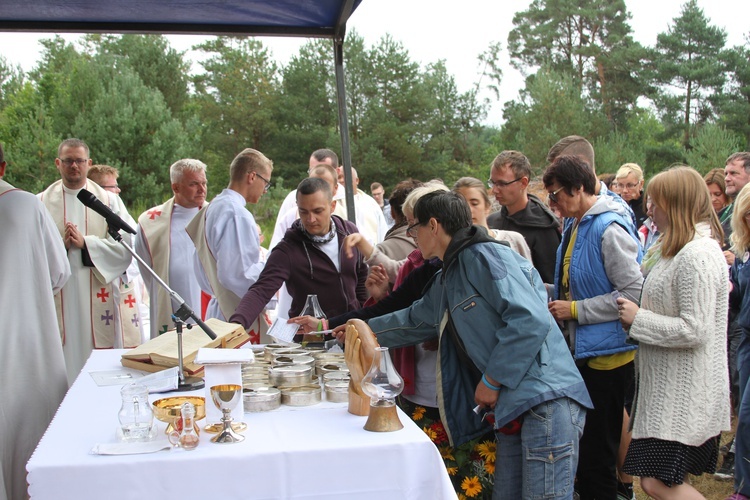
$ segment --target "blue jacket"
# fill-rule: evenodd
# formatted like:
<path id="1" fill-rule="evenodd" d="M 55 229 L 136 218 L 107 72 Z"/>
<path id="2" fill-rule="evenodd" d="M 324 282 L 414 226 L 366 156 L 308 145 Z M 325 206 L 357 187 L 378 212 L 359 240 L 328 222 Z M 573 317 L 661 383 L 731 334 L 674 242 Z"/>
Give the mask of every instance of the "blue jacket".
<path id="1" fill-rule="evenodd" d="M 744 255 L 736 257 L 730 273 L 732 288 L 729 297 L 729 302 L 730 310 L 737 314 L 737 320 L 745 335 L 750 335 L 750 260 L 746 260 L 748 253 Z"/>
<path id="2" fill-rule="evenodd" d="M 381 345 L 395 347 L 417 344 L 438 335 L 440 340 L 437 373 L 438 401 L 446 430 L 452 443 L 457 445 L 482 435 L 487 429 L 472 411 L 477 380 L 472 377 L 472 371 L 460 358 L 452 337 L 447 333 L 446 318 L 449 311 L 458 335 L 474 365 L 502 385 L 495 411 L 496 427 L 502 427 L 542 402 L 567 396 L 590 408 L 591 404 L 588 393 L 561 334 L 547 308 L 546 290 L 538 273 L 528 261 L 509 248 L 489 238 L 484 229 L 474 226 L 456 233 L 446 253 L 443 269 L 437 273 L 424 296 L 409 308 L 369 320 L 369 324 Z"/>
<path id="3" fill-rule="evenodd" d="M 570 300 L 577 301 L 612 294 L 617 289 L 608 276 L 604 264 L 602 249 L 602 238 L 605 231 L 611 224 L 619 224 L 638 245 L 637 263 L 640 263 L 643 256 L 642 248 L 629 214 L 616 203 L 600 197 L 593 207 L 582 217 L 578 227 L 570 262 L 569 281 Z M 575 358 L 580 359 L 617 353 L 637 349 L 634 345 L 625 344 L 627 335 L 617 317 L 610 320 L 582 324 L 575 321 L 569 322 L 568 326 Z M 555 278 L 555 298 L 561 300 L 562 267 L 565 250 L 574 230 L 574 219 L 567 219 L 565 225 L 562 242 L 557 251 Z M 614 295 L 608 300 L 615 300 Z"/>

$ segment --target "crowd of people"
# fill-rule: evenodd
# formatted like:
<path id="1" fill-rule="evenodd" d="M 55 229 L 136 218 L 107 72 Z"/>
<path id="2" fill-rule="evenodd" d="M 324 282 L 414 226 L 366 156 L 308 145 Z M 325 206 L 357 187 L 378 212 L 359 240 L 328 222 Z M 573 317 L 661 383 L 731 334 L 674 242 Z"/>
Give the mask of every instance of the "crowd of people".
<path id="1" fill-rule="evenodd" d="M 469 498 L 530 498 L 633 499 L 633 475 L 652 498 L 702 498 L 687 476 L 709 473 L 734 481 L 734 500 L 750 498 L 750 397 L 747 388 L 750 364 L 750 194 L 750 152 L 735 153 L 704 177 L 688 166 L 669 167 L 646 182 L 641 166 L 627 162 L 613 174 L 596 176 L 594 148 L 583 136 L 568 136 L 551 146 L 543 175 L 535 179 L 528 159 L 519 151 L 501 151 L 489 167 L 487 181 L 466 176 L 452 181 L 403 179 L 389 193 L 379 181 L 370 183 L 371 196 L 358 188 L 359 175 L 351 168 L 355 220 L 348 221 L 343 167 L 334 151 L 324 148 L 311 153 L 306 177 L 287 197 L 279 210 L 268 250 L 251 210 L 272 185 L 273 162 L 257 149 L 243 149 L 229 165 L 229 185 L 208 203 L 206 165 L 197 159 L 179 159 L 169 169 L 173 197 L 132 219 L 121 199 L 116 168 L 93 164 L 88 144 L 73 138 L 60 143 L 55 163 L 61 178 L 35 197 L 2 181 L 6 166 L 0 145 L 0 302 L 8 331 L 0 373 L 40 381 L 35 395 L 6 383 L 0 390 L 4 408 L 0 422 L 0 500 L 26 497 L 25 465 L 70 384 L 75 380 L 93 349 L 131 348 L 172 328 L 179 303 L 151 276 L 151 270 L 200 316 L 242 324 L 254 343 L 267 343 L 271 316 L 298 324 L 300 335 L 330 327 L 342 343 L 347 320 L 364 319 L 381 345 L 388 347 L 405 384 L 397 404 L 429 435 L 438 448 L 457 493 Z M 78 200 L 84 189 L 136 231 L 113 231 L 105 218 Z M 320 317 L 300 316 L 309 294 L 316 294 L 328 325 Z M 737 417 L 736 439 L 720 448 L 721 432 L 729 431 L 731 414 Z M 146 266 L 132 258 L 130 244 Z"/>

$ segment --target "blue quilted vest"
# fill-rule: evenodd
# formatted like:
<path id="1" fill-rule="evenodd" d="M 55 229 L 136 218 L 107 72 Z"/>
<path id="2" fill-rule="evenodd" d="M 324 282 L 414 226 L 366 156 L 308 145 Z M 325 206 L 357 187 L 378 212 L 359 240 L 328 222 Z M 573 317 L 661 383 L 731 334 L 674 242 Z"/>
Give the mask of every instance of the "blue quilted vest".
<path id="1" fill-rule="evenodd" d="M 642 260 L 643 253 L 632 223 L 624 216 L 611 211 L 599 214 L 584 216 L 580 223 L 571 258 L 569 284 L 571 299 L 575 301 L 611 293 L 616 290 L 607 277 L 602 258 L 601 238 L 608 225 L 615 223 L 623 227 L 638 244 L 638 263 Z M 618 320 L 594 324 L 576 324 L 574 358 L 581 359 L 635 350 L 637 346 L 625 344 L 626 334 Z M 557 250 L 557 266 L 555 274 L 555 297 L 559 298 L 563 255 L 563 244 Z M 568 241 L 572 233 L 573 225 L 571 220 L 566 226 L 563 242 Z"/>

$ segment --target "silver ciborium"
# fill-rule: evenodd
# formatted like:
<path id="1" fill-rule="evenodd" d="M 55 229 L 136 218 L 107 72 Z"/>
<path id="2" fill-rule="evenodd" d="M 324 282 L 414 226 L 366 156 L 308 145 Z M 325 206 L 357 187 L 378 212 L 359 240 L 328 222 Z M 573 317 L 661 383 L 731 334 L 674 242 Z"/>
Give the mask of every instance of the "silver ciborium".
<path id="1" fill-rule="evenodd" d="M 223 384 L 210 387 L 210 391 L 212 399 L 217 408 L 222 411 L 223 415 L 221 420 L 223 427 L 218 435 L 211 439 L 212 442 L 221 443 L 235 443 L 243 441 L 245 437 L 235 432 L 232 427 L 232 423 L 233 419 L 231 415 L 232 410 L 236 407 L 239 402 L 242 395 L 242 386 L 235 384 Z"/>

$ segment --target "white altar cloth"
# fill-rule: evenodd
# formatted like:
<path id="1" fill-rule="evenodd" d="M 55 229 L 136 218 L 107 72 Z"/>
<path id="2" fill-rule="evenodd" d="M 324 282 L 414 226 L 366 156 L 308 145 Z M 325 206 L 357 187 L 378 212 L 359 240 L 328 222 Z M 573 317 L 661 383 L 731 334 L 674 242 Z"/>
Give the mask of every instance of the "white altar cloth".
<path id="1" fill-rule="evenodd" d="M 116 442 L 117 414 L 121 404 L 120 386 L 97 386 L 88 372 L 118 369 L 121 350 L 94 351 L 60 406 L 56 415 L 27 465 L 30 497 L 34 500 L 137 499 L 182 500 L 186 498 L 263 499 L 299 498 L 328 500 L 335 499 L 456 499 L 455 494 L 438 451 L 421 429 L 399 410 L 404 429 L 388 433 L 367 432 L 363 428 L 366 418 L 348 414 L 345 403 L 327 403 L 299 408 L 283 406 L 278 410 L 262 413 L 245 413 L 244 420 L 248 426 L 243 443 L 221 445 L 209 442 L 213 434 L 201 431 L 199 447 L 192 451 L 171 450 L 139 455 L 99 456 L 88 453 L 95 444 Z M 192 393 L 151 394 L 148 401 L 179 394 L 205 395 L 201 389 Z M 158 422 L 158 439 L 165 439 L 163 423 Z"/>

